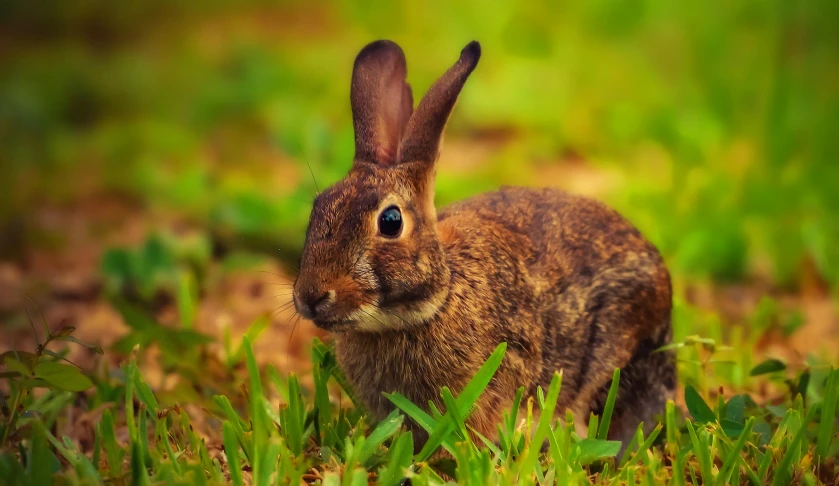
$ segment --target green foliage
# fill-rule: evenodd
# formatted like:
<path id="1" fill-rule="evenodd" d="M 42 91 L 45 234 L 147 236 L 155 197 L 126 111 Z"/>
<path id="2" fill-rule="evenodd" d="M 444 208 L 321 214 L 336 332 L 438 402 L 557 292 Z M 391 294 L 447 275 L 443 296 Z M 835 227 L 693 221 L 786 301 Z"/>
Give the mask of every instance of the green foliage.
<path id="1" fill-rule="evenodd" d="M 502 343 L 457 397 L 444 387 L 440 397 L 446 411 L 425 411 L 397 393 L 387 396 L 399 408 L 379 422 L 367 426 L 367 417 L 337 407 L 327 398 L 331 387 L 323 386 L 334 368 L 324 343 L 315 342 L 315 364 L 322 372 L 308 399 L 295 376 L 289 375 L 278 413 L 246 337 L 243 343 L 248 381 L 243 402 L 239 397 L 215 396 L 220 419 L 225 460 L 211 459 L 205 442 L 192 431 L 190 416 L 178 407 L 164 408 L 140 374 L 135 357 L 123 364 L 122 408 L 106 408 L 97 428 L 95 462 L 68 439 L 55 437 L 43 422 L 46 410 L 13 419 L 5 414 L 4 430 L 14 430 L 0 454 L 0 472 L 9 484 L 37 484 L 59 478 L 71 484 L 118 482 L 129 478 L 132 484 L 194 483 L 215 484 L 297 484 L 317 470 L 323 484 L 365 484 L 369 476 L 381 484 L 398 484 L 404 477 L 420 484 L 441 484 L 446 474 L 461 484 L 577 484 L 593 480 L 599 484 L 621 480 L 683 484 L 686 477 L 701 484 L 786 484 L 796 476 L 818 482 L 818 477 L 833 477 L 839 445 L 835 432 L 839 371 L 830 369 L 811 389 L 818 398 L 805 406 L 802 396 L 791 397 L 775 412 L 757 405 L 746 395 L 736 395 L 712 407 L 704 395 L 688 384 L 684 397 L 693 418 L 682 421 L 670 401 L 663 421 L 646 436 L 641 425 L 622 457 L 618 457 L 620 443 L 604 440 L 617 393 L 610 393 L 602 420 L 591 419 L 589 424 L 597 424 L 587 437 L 577 436 L 571 413 L 561 422 L 555 408 L 561 392 L 561 375 L 557 373 L 546 391 L 540 390 L 524 404 L 522 390 L 518 391 L 513 408 L 504 413 L 497 442 L 489 441 L 469 428 L 469 416 L 504 357 L 506 346 Z M 414 456 L 412 435 L 402 425 L 410 418 L 430 433 L 429 444 Z M 441 447 L 450 451 L 452 459 L 427 460 Z M 120 422 L 128 429 L 128 443 L 116 439 Z M 15 387 L 20 378 L 11 372 L 3 376 Z M 616 391 L 620 375 L 616 371 L 611 390 Z"/>
<path id="2" fill-rule="evenodd" d="M 186 325 L 190 325 L 193 311 L 183 307 L 196 298 L 195 279 L 201 280 L 211 257 L 209 242 L 202 234 L 178 238 L 157 234 L 149 237 L 141 247 L 135 249 L 113 248 L 107 250 L 102 257 L 100 268 L 105 281 L 106 292 L 115 297 L 125 298 L 143 305 L 152 306 L 159 297 L 166 297 L 177 300 Z"/>
<path id="3" fill-rule="evenodd" d="M 663 0 L 632 2 L 609 0 L 580 5 L 542 1 L 485 8 L 474 2 L 389 3 L 329 2 L 322 8 L 288 3 L 268 5 L 252 0 L 245 2 L 144 2 L 142 7 L 96 6 L 37 9 L 5 7 L 2 23 L 9 28 L 11 52 L 0 69 L 0 128 L 8 174 L 0 183 L 0 222 L 45 196 L 59 201 L 81 197 L 79 186 L 128 195 L 154 207 L 178 212 L 207 227 L 213 238 L 227 246 L 258 249 L 294 262 L 300 247 L 313 194 L 341 177 L 351 163 L 353 139 L 347 95 L 352 57 L 367 41 L 384 37 L 396 39 L 408 53 L 411 80 L 417 98 L 470 38 L 480 39 L 486 52 L 451 121 L 450 140 L 459 141 L 440 167 L 438 199 L 441 205 L 502 184 L 563 184 L 578 167 L 566 159 L 581 157 L 587 167 L 615 171 L 619 187 L 601 192 L 652 237 L 679 275 L 727 281 L 742 279 L 768 263 L 776 283 L 795 285 L 803 263 L 809 262 L 826 282 L 837 283 L 839 195 L 839 149 L 833 138 L 839 123 L 837 31 L 829 21 L 839 13 L 833 2 L 790 3 L 744 0 L 720 9 L 707 9 L 694 0 L 674 6 Z M 143 276 L 129 275 L 145 293 L 154 285 Z M 93 31 L 106 36 L 109 49 L 98 49 Z M 82 173 L 94 181 L 69 185 Z M 178 20 L 157 30 L 161 18 Z M 277 20 L 269 29 L 256 19 Z M 212 31 L 214 42 L 197 33 Z M 598 184 L 582 180 L 583 189 Z M 30 184 L 14 183 L 28 176 Z"/>
<path id="4" fill-rule="evenodd" d="M 162 324 L 143 310 L 126 302 L 116 301 L 113 304 L 131 331 L 114 344 L 113 349 L 124 354 L 129 352 L 137 345 L 144 347 L 152 343 L 157 344 L 166 350 L 165 356 L 174 358 L 201 345 L 211 342 L 211 337 L 191 329 L 173 328 Z"/>
<path id="5" fill-rule="evenodd" d="M 7 382 L 8 402 L 4 392 L 0 392 L 4 420 L 0 426 L 0 449 L 4 448 L 9 440 L 17 442 L 27 431 L 27 426 L 32 419 L 44 420 L 54 412 L 53 407 L 61 407 L 67 404 L 63 401 L 37 401 L 35 409 L 27 409 L 25 405 L 33 395 L 36 388 L 42 388 L 60 394 L 56 397 L 62 397 L 67 392 L 80 392 L 90 388 L 95 384 L 82 370 L 64 358 L 65 353 L 58 353 L 48 348 L 59 342 L 66 341 L 77 343 L 99 354 L 104 353 L 100 347 L 82 343 L 72 336 L 75 329 L 67 326 L 54 334 L 44 320 L 43 327 L 46 336 L 44 342 L 40 342 L 33 326 L 33 331 L 37 347 L 36 352 L 31 352 L 13 349 L 0 354 L 5 369 L 0 375 Z M 37 456 L 41 458 L 45 457 L 40 448 L 45 445 L 38 441 Z"/>
<path id="6" fill-rule="evenodd" d="M 756 376 L 764 374 L 782 371 L 786 369 L 786 364 L 778 359 L 769 359 L 760 363 L 753 368 L 750 373 L 751 376 Z"/>

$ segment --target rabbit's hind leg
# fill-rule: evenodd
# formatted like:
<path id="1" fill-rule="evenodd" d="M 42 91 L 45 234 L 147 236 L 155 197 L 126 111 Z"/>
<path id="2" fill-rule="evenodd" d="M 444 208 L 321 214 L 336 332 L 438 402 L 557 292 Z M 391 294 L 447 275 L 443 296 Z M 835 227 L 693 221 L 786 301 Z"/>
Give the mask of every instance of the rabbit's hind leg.
<path id="1" fill-rule="evenodd" d="M 643 422 L 643 431 L 646 437 L 656 426 L 656 416 L 664 412 L 667 400 L 673 397 L 676 386 L 675 354 L 671 351 L 653 352 L 666 343 L 668 339 L 659 340 L 647 339 L 640 342 L 630 362 L 621 369 L 617 398 L 610 423 L 608 439 L 622 441 L 620 456 L 635 434 L 639 424 Z M 607 383 L 598 393 L 595 399 L 595 405 L 592 409 L 595 414 L 602 416 L 611 383 Z"/>

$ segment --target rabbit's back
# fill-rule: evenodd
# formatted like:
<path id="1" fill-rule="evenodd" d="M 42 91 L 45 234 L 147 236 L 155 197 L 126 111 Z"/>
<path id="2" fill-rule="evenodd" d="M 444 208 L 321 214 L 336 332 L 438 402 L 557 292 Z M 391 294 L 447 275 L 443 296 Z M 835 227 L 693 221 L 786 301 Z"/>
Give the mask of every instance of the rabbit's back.
<path id="1" fill-rule="evenodd" d="M 563 390 L 559 410 L 569 407 L 582 414 L 578 419 L 585 419 L 589 411 L 600 411 L 614 368 L 623 368 L 619 399 L 624 403 L 627 427 L 632 429 L 639 421 L 652 422 L 644 410 L 662 411 L 664 401 L 675 386 L 675 369 L 671 353 L 652 353 L 670 340 L 671 288 L 670 277 L 656 248 L 643 237 L 636 228 L 618 213 L 600 202 L 555 189 L 504 188 L 449 205 L 440 212 L 439 223 L 443 242 L 461 240 L 457 237 L 446 239 L 445 234 L 456 234 L 473 240 L 472 245 L 478 246 L 486 227 L 502 228 L 503 237 L 514 242 L 525 275 L 521 277 L 532 295 L 534 321 L 524 337 L 540 348 L 541 363 L 530 363 L 538 369 L 537 378 L 530 383 L 530 393 L 539 385 L 546 387 L 554 371 L 563 370 Z M 451 258 L 450 265 L 455 273 L 458 266 L 476 265 L 461 253 L 460 258 Z M 617 420 L 615 437 L 625 434 Z"/>
<path id="2" fill-rule="evenodd" d="M 662 261 L 656 249 L 639 232 L 636 228 L 618 213 L 601 202 L 557 189 L 516 187 L 505 186 L 496 191 L 485 193 L 451 204 L 440 211 L 439 218 L 440 225 L 446 225 L 446 220 L 454 216 L 467 214 L 477 218 L 482 223 L 489 222 L 503 226 L 508 232 L 526 237 L 531 246 L 524 249 L 527 266 L 533 278 L 543 278 L 548 287 L 559 284 L 570 274 L 579 273 L 585 274 L 619 264 L 626 259 L 637 257 L 652 265 L 661 265 Z"/>

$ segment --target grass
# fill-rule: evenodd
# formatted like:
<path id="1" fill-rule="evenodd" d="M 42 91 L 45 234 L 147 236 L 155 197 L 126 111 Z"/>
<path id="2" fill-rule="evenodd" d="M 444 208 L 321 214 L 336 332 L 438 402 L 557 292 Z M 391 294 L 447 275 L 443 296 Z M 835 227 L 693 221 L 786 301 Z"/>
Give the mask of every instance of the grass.
<path id="1" fill-rule="evenodd" d="M 186 404 L 162 403 L 144 380 L 137 361 L 144 355 L 138 346 L 116 373 L 85 373 L 64 360 L 55 343 L 76 343 L 70 327 L 54 333 L 44 323 L 46 338 L 33 353 L 13 351 L 3 355 L 8 398 L 4 394 L 0 472 L 5 484 L 44 484 L 60 480 L 62 484 L 301 484 L 400 484 L 409 477 L 412 484 L 441 484 L 453 480 L 460 484 L 790 484 L 831 484 L 839 475 L 836 461 L 839 445 L 836 429 L 839 371 L 819 363 L 792 372 L 783 361 L 771 359 L 741 371 L 749 375 L 744 388 L 775 386 L 785 391 L 768 400 L 758 395 L 708 392 L 710 381 L 719 386 L 727 380 L 706 366 L 716 354 L 732 351 L 707 338 L 690 337 L 671 346 L 678 349 L 681 379 L 701 373 L 700 389 L 689 383 L 684 389 L 685 417 L 670 400 L 659 423 L 646 437 L 641 425 L 622 458 L 617 456 L 621 444 L 606 440 L 621 373 L 616 369 L 603 416 L 577 417 L 555 408 L 562 386 L 561 372 L 556 373 L 547 389 L 527 398 L 519 389 L 513 409 L 505 412 L 495 442 L 471 432 L 466 419 L 503 359 L 507 346 L 502 342 L 460 393 L 441 389 L 445 411 L 413 403 L 398 393 L 385 395 L 397 408 L 388 417 L 376 422 L 357 406 L 330 348 L 316 339 L 312 347 L 313 385 L 305 390 L 293 373 L 282 379 L 272 367 L 259 368 L 247 335 L 230 363 L 245 380 L 228 386 L 229 393 L 199 398 L 199 418 Z M 64 434 L 74 413 L 98 416 L 87 441 Z M 411 418 L 430 434 L 427 444 L 415 455 L 413 437 L 402 425 Z M 211 433 L 199 436 L 192 424 L 196 420 L 210 424 Z M 588 436 L 578 436 L 573 422 L 587 419 Z M 699 362 L 686 358 L 698 353 L 706 357 Z"/>

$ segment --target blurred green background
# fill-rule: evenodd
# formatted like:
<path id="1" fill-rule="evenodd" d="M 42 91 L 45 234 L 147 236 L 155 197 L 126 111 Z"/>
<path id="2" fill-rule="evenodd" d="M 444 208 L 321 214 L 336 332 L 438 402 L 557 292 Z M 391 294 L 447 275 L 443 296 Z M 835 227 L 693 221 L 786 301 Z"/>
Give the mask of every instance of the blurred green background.
<path id="1" fill-rule="evenodd" d="M 321 188 L 339 179 L 350 166 L 353 150 L 348 91 L 353 57 L 368 41 L 388 37 L 404 47 L 416 99 L 455 60 L 461 48 L 473 38 L 483 43 L 483 58 L 463 93 L 451 121 L 439 168 L 438 206 L 504 184 L 553 185 L 600 197 L 624 212 L 662 250 L 678 280 L 722 282 L 761 280 L 794 291 L 806 273 L 837 293 L 839 279 L 839 1 L 746 1 L 724 2 L 629 0 L 499 2 L 391 1 L 123 1 L 0 2 L 0 213 L 4 258 L 47 244 L 30 223 L 30 214 L 43 205 L 63 205 L 115 195 L 133 202 L 139 212 L 172 212 L 204 229 L 213 244 L 275 255 L 293 264 L 300 249 L 315 186 L 308 166 Z"/>

